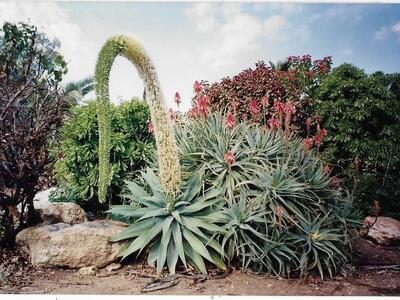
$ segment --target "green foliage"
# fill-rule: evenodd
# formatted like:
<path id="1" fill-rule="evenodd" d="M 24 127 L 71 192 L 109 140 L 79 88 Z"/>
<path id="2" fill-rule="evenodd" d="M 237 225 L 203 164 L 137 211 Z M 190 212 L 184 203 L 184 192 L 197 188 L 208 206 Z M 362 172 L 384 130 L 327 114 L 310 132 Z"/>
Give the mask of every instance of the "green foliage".
<path id="1" fill-rule="evenodd" d="M 60 45 L 58 41 L 51 41 L 34 26 L 23 23 L 13 24 L 5 22 L 0 31 L 0 214 L 6 223 L 11 224 L 6 228 L 11 230 L 11 236 L 27 226 L 35 224 L 37 217 L 34 209 L 33 200 L 36 193 L 39 188 L 39 178 L 44 182 L 48 179 L 48 171 L 52 165 L 52 161 L 49 155 L 49 145 L 56 135 L 64 116 L 62 111 L 63 101 L 59 86 L 63 75 L 67 72 L 66 63 L 57 51 Z M 9 210 L 14 208 L 20 204 L 21 215 L 18 226 L 14 226 Z"/>
<path id="2" fill-rule="evenodd" d="M 142 172 L 142 177 L 146 184 L 144 188 L 133 182 L 126 182 L 130 193 L 124 196 L 131 200 L 133 204 L 140 204 L 141 207 L 126 205 L 112 207 L 111 213 L 128 217 L 136 218 L 135 222 L 110 240 L 117 241 L 134 238 L 133 240 L 122 254 L 124 258 L 136 252 L 140 253 L 149 246 L 148 262 L 150 266 L 156 264 L 158 274 L 167 263 L 170 272 L 175 273 L 177 264 L 179 260 L 186 266 L 188 261 L 203 273 L 207 273 L 204 259 L 224 269 L 226 268 L 221 258 L 221 246 L 212 238 L 213 234 L 220 232 L 222 228 L 214 224 L 218 221 L 215 213 L 223 200 L 219 196 L 221 192 L 217 189 L 203 190 L 201 173 L 194 173 L 181 187 L 181 192 L 172 199 L 170 194 L 165 193 L 159 179 L 152 170 L 148 168 L 147 172 Z M 144 189 L 148 188 L 149 192 Z"/>
<path id="3" fill-rule="evenodd" d="M 98 175 L 98 124 L 96 116 L 97 102 L 91 101 L 85 105 L 76 107 L 72 110 L 70 118 L 64 124 L 60 141 L 58 146 L 54 148 L 54 155 L 58 157 L 55 167 L 55 175 L 60 187 L 51 197 L 53 201 L 64 201 L 68 199 L 86 206 L 96 207 L 97 191 L 99 183 Z M 147 124 L 150 117 L 149 108 L 146 103 L 138 100 L 133 100 L 117 106 L 111 104 L 108 113 L 111 122 L 110 125 L 113 131 L 111 142 L 111 164 L 110 169 L 111 187 L 109 191 L 109 199 L 115 203 L 120 203 L 119 194 L 124 180 L 132 179 L 137 171 L 145 165 L 145 160 L 154 148 L 154 139 L 147 129 Z"/>
<path id="4" fill-rule="evenodd" d="M 220 114 L 214 114 L 206 118 L 194 119 L 185 124 L 178 124 L 176 128 L 177 141 L 180 147 L 182 169 L 185 175 L 189 177 L 193 174 L 202 174 L 201 181 L 195 186 L 206 191 L 218 191 L 224 200 L 207 217 L 207 223 L 218 225 L 222 230 L 214 230 L 213 241 L 221 245 L 222 258 L 228 263 L 239 263 L 242 268 L 263 271 L 280 276 L 299 275 L 304 276 L 311 272 L 319 272 L 321 277 L 327 275 L 333 276 L 346 261 L 349 245 L 347 238 L 347 226 L 350 221 L 351 200 L 342 186 L 339 190 L 333 190 L 330 176 L 324 171 L 324 167 L 314 151 L 305 149 L 300 139 L 295 138 L 287 139 L 281 129 L 274 131 L 261 129 L 257 125 L 242 122 L 231 128 L 225 127 L 225 118 Z M 139 219 L 147 212 L 142 208 L 130 208 L 131 216 Z M 200 199 L 190 196 L 190 203 L 202 203 Z M 144 198 L 137 194 L 132 198 L 136 202 Z M 132 230 L 138 227 L 133 223 Z M 141 241 L 141 247 L 146 246 Z"/>
<path id="5" fill-rule="evenodd" d="M 150 108 L 155 137 L 160 168 L 159 169 L 160 178 L 165 191 L 174 194 L 179 191 L 180 183 L 180 170 L 178 154 L 171 121 L 165 107 L 163 95 L 160 89 L 156 72 L 152 62 L 140 44 L 136 41 L 125 36 L 113 36 L 104 45 L 99 54 L 96 66 L 95 77 L 98 102 L 99 142 L 99 190 L 98 194 L 100 202 L 105 202 L 107 193 L 107 188 L 111 182 L 110 171 L 110 153 L 112 134 L 113 134 L 108 113 L 110 108 L 109 99 L 109 78 L 112 65 L 116 56 L 121 54 L 131 61 L 136 67 L 140 76 L 144 82 L 147 98 Z"/>
<path id="6" fill-rule="evenodd" d="M 383 214 L 400 218 L 398 199 L 400 192 L 398 183 L 400 178 L 400 74 L 386 74 L 379 72 L 369 75 L 362 70 L 350 64 L 343 64 L 332 71 L 324 80 L 316 92 L 316 96 L 319 100 L 316 106 L 316 112 L 322 117 L 323 125 L 329 132 L 322 150 L 325 160 L 336 166 L 335 173 L 341 173 L 348 178 L 347 182 L 351 187 L 356 180 L 354 196 L 359 206 L 365 214 L 369 214 L 374 200 L 380 201 Z"/>

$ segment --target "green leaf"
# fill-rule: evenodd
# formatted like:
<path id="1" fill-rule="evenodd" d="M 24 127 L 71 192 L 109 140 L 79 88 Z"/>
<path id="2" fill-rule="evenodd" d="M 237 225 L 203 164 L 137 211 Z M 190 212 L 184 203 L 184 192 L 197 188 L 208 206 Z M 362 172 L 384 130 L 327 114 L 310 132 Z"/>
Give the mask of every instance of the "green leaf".
<path id="1" fill-rule="evenodd" d="M 161 220 L 159 219 L 152 219 L 148 220 L 145 220 L 134 223 L 121 231 L 121 232 L 114 236 L 110 238 L 110 242 L 114 242 L 130 238 L 136 237 L 142 234 L 147 231 L 155 225 L 153 224 L 155 224 Z"/>
<path id="2" fill-rule="evenodd" d="M 177 252 L 179 256 L 185 267 L 186 267 L 185 250 L 183 244 L 182 235 L 180 227 L 180 225 L 175 222 L 172 225 L 172 232 L 174 243 L 175 243 Z"/>

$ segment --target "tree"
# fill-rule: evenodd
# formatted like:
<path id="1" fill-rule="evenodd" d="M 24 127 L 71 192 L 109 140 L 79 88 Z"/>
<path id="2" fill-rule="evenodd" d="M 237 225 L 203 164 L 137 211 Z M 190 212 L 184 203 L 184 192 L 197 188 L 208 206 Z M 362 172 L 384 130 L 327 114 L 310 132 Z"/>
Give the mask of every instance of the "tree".
<path id="1" fill-rule="evenodd" d="M 92 76 L 91 76 L 77 81 L 68 82 L 64 87 L 64 96 L 63 103 L 64 101 L 66 106 L 63 109 L 68 110 L 73 107 L 80 103 L 80 102 L 83 98 L 85 96 L 91 92 L 95 89 L 94 77 Z"/>
<path id="2" fill-rule="evenodd" d="M 326 160 L 334 166 L 334 172 L 343 174 L 349 186 L 354 186 L 354 196 L 364 214 L 369 214 L 375 200 L 380 201 L 382 212 L 388 215 L 400 217 L 398 199 L 400 191 L 400 74 L 386 74 L 379 72 L 369 75 L 359 68 L 350 64 L 343 64 L 332 71 L 322 82 L 315 92 L 315 98 L 317 98 L 316 113 L 322 117 L 322 125 L 327 129 L 328 133 L 325 143 L 321 150 Z"/>
<path id="3" fill-rule="evenodd" d="M 13 24 L 5 22 L 0 33 L 0 215 L 0 223 L 7 224 L 10 240 L 20 229 L 35 223 L 35 214 L 33 200 L 38 188 L 39 179 L 46 174 L 47 168 L 51 162 L 48 146 L 62 120 L 61 107 L 63 103 L 60 94 L 60 84 L 62 77 L 67 71 L 66 64 L 63 58 L 57 51 L 59 44 L 57 40 L 51 41 L 34 26 L 23 23 Z M 14 232 L 14 227 L 10 213 L 19 203 L 21 206 L 17 229 Z"/>

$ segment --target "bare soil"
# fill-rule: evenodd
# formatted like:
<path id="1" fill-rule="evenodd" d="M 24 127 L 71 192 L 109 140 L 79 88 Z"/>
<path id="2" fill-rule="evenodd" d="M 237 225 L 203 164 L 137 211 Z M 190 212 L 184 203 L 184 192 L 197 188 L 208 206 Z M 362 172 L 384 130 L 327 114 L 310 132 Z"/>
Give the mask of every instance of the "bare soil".
<path id="1" fill-rule="evenodd" d="M 226 276 L 216 272 L 211 272 L 210 276 L 206 277 L 192 273 L 180 273 L 173 277 L 164 274 L 164 284 L 167 288 L 150 292 L 146 294 L 163 295 L 270 295 L 282 296 L 286 295 L 345 296 L 382 296 L 400 296 L 400 267 L 398 264 L 393 270 L 389 266 L 400 262 L 400 247 L 380 247 L 367 240 L 361 239 L 353 245 L 357 266 L 349 266 L 348 271 L 332 280 L 321 281 L 318 277 L 310 277 L 306 280 L 294 279 L 281 279 L 274 277 L 269 277 L 233 270 Z M 64 269 L 50 269 L 33 267 L 23 253 L 17 250 L 0 252 L 0 294 L 113 294 L 141 294 L 145 292 L 144 288 L 157 279 L 154 269 L 146 267 L 142 264 L 128 264 L 115 271 L 97 270 L 91 275 L 81 275 L 78 270 Z M 385 253 L 388 258 L 384 261 Z M 375 269 L 371 270 L 371 264 Z"/>

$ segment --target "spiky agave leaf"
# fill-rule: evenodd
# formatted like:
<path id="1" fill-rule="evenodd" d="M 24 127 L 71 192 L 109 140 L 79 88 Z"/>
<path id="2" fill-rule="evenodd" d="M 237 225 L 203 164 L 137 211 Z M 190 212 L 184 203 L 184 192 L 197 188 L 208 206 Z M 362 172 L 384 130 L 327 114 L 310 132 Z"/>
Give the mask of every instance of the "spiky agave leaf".
<path id="1" fill-rule="evenodd" d="M 135 222 L 115 236 L 110 240 L 115 242 L 120 240 L 133 239 L 122 254 L 123 258 L 135 253 L 141 253 L 145 248 L 150 247 L 148 262 L 157 266 L 157 272 L 160 273 L 166 263 L 171 273 L 175 273 L 179 260 L 186 266 L 188 259 L 201 272 L 206 273 L 204 259 L 223 269 L 227 268 L 222 259 L 221 245 L 212 239 L 212 235 L 224 230 L 216 224 L 221 220 L 212 217 L 219 207 L 221 190 L 217 189 L 203 190 L 202 173 L 197 173 L 192 176 L 182 185 L 181 192 L 173 200 L 174 206 L 171 210 L 168 206 L 170 194 L 166 194 L 162 189 L 160 182 L 152 170 L 148 170 L 142 173 L 142 177 L 150 190 L 150 192 L 136 183 L 127 182 L 130 195 L 126 195 L 134 202 L 138 203 L 141 207 L 136 207 L 128 205 L 112 207 L 110 211 L 115 214 L 137 218 Z M 207 222 L 203 219 L 208 216 Z"/>

